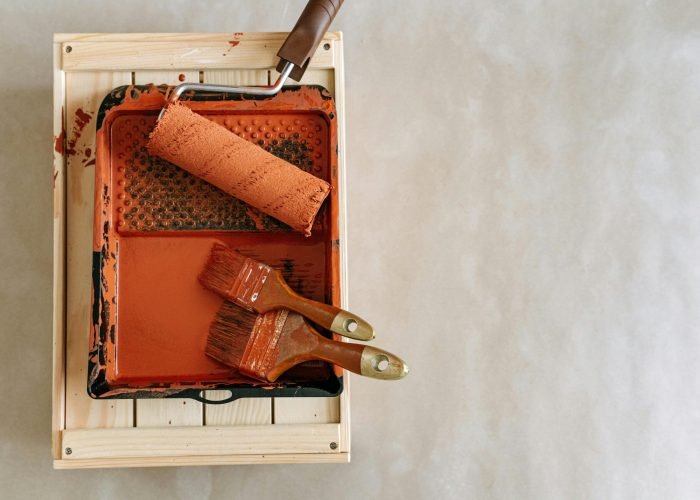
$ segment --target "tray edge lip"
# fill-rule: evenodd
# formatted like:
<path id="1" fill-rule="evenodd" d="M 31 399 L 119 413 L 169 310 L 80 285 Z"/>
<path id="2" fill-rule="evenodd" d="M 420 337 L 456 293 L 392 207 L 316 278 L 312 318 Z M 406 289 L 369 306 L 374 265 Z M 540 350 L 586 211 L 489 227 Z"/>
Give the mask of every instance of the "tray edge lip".
<path id="1" fill-rule="evenodd" d="M 106 366 L 91 362 L 106 347 L 99 342 L 99 321 L 95 321 L 96 308 L 102 301 L 103 294 L 100 286 L 95 286 L 101 282 L 104 257 L 100 251 L 93 247 L 91 294 L 92 298 L 91 315 L 90 351 L 88 356 L 87 389 L 88 396 L 96 400 L 119 399 L 142 399 L 187 398 L 202 401 L 194 395 L 209 390 L 231 390 L 232 396 L 226 403 L 242 398 L 261 397 L 335 397 L 344 392 L 346 382 L 341 371 L 339 375 L 336 369 L 331 370 L 338 385 L 336 390 L 328 391 L 321 388 L 297 385 L 284 387 L 266 388 L 251 386 L 240 387 L 218 383 L 196 387 L 173 387 L 161 388 L 147 387 L 129 388 L 124 384 L 114 384 L 108 380 Z M 339 151 L 339 142 L 337 122 L 337 109 L 335 100 L 325 86 L 317 84 L 286 85 L 276 96 L 252 96 L 245 98 L 222 99 L 227 95 L 234 96 L 238 94 L 216 93 L 201 96 L 195 93 L 194 98 L 183 102 L 230 101 L 272 101 L 282 93 L 300 91 L 306 88 L 317 90 L 321 102 L 330 101 L 331 105 L 327 110 L 322 106 L 311 106 L 303 111 L 320 113 L 328 122 L 335 134 L 330 143 L 335 143 L 335 151 L 331 147 L 330 173 L 334 189 L 335 205 L 339 203 L 337 190 L 341 187 L 337 177 Z M 116 87 L 106 94 L 99 107 L 96 122 L 96 151 L 104 133 L 104 126 L 121 115 L 116 112 L 110 120 L 110 111 L 123 105 L 128 96 L 126 92 L 133 92 L 133 88 L 142 93 L 157 90 L 162 96 L 163 103 L 168 91 L 176 86 L 162 85 L 139 85 L 131 84 Z M 100 156 L 96 155 L 97 159 L 95 169 L 95 197 L 94 201 L 95 219 L 93 226 L 93 245 L 97 240 L 98 228 L 108 223 L 109 215 L 103 216 L 102 210 L 98 211 L 99 187 L 102 181 Z M 338 233 L 340 229 L 338 220 L 334 225 L 330 240 L 331 248 L 337 249 Z M 157 104 L 133 109 L 146 110 L 158 110 Z M 342 279 L 343 273 L 339 262 L 337 266 L 338 279 Z M 239 397 L 234 397 L 235 391 L 244 393 Z M 339 290 L 333 293 L 339 295 Z"/>

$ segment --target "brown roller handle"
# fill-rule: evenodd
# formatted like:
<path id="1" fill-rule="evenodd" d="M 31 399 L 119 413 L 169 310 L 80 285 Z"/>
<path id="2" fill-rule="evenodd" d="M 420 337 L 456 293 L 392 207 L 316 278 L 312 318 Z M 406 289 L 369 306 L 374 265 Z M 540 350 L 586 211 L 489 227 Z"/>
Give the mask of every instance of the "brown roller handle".
<path id="1" fill-rule="evenodd" d="M 309 62 L 343 2 L 343 0 L 310 0 L 287 38 L 277 54 L 280 59 L 276 70 L 281 73 L 287 62 L 291 63 L 295 66 L 289 76 L 296 81 L 300 81 L 308 66 Z"/>
<path id="2" fill-rule="evenodd" d="M 318 343 L 309 354 L 311 358 L 323 360 L 335 364 L 360 375 L 383 380 L 397 380 L 405 377 L 409 371 L 405 362 L 391 353 L 372 346 L 339 342 L 326 339 L 320 336 Z"/>

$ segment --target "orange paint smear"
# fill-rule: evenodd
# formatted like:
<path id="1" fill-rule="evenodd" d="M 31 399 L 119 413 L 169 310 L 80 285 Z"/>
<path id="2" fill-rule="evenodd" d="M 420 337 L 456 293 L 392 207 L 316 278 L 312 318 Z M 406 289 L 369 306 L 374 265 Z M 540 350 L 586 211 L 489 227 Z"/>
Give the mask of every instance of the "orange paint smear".
<path id="1" fill-rule="evenodd" d="M 62 130 L 60 134 L 55 138 L 54 145 L 54 151 L 62 155 L 65 154 L 65 130 Z"/>
<path id="2" fill-rule="evenodd" d="M 68 142 L 66 152 L 67 155 L 74 155 L 78 153 L 76 149 L 77 144 L 85 128 L 91 120 L 93 116 L 92 113 L 84 111 L 82 108 L 78 108 L 75 113 L 75 119 L 70 140 Z"/>
<path id="3" fill-rule="evenodd" d="M 122 105 L 120 105 L 120 109 L 141 109 L 145 107 L 156 106 L 162 107 L 165 103 L 166 97 L 159 90 L 156 86 L 150 86 L 145 91 L 136 86 L 131 85 L 126 88 L 124 100 Z M 107 116 L 114 110 L 112 109 L 108 111 Z M 174 87 L 168 89 L 168 93 L 173 90 Z"/>
<path id="4" fill-rule="evenodd" d="M 227 54 L 233 48 L 239 45 L 240 44 L 240 40 L 238 39 L 244 34 L 241 32 L 235 32 L 233 35 L 233 39 L 228 41 L 229 47 Z"/>
<path id="5" fill-rule="evenodd" d="M 65 140 L 66 136 L 65 127 L 65 110 L 62 106 L 61 115 L 61 130 L 60 134 L 56 137 L 54 143 L 54 151 L 62 155 L 66 154 L 65 153 Z"/>

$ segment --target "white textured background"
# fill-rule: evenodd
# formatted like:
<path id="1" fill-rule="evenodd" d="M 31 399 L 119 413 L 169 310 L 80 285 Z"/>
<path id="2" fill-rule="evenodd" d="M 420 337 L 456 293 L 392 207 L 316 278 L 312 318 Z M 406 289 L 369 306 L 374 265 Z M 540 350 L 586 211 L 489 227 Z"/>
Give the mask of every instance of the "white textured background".
<path id="1" fill-rule="evenodd" d="M 405 356 L 413 371 L 403 383 L 352 380 L 353 461 L 350 465 L 256 466 L 83 471 L 52 471 L 50 456 L 50 408 L 52 180 L 51 37 L 53 32 L 280 31 L 292 27 L 304 1 L 1 1 L 0 6 L 0 395 L 0 497 L 4 498 L 158 498 L 421 499 L 464 498 L 555 499 L 700 499 L 700 9 L 698 0 L 531 0 L 395 1 L 347 0 L 333 27 L 345 32 L 349 206 L 350 296 L 353 308 L 374 322 L 382 345 Z"/>

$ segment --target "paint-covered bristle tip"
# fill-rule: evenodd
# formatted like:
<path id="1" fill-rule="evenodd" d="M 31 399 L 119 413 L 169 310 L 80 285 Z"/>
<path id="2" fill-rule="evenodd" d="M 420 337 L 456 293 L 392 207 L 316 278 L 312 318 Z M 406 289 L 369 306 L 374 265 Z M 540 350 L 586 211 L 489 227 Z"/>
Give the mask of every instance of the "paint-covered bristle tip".
<path id="1" fill-rule="evenodd" d="M 227 297 L 230 290 L 238 274 L 241 270 L 245 261 L 245 257 L 221 243 L 215 243 L 213 246 L 206 264 L 203 271 L 199 276 L 200 283 L 207 288 L 225 297 Z"/>
<path id="2" fill-rule="evenodd" d="M 224 302 L 211 325 L 207 339 L 206 354 L 220 362 L 236 368 L 240 366 L 247 345 L 255 326 L 257 315 L 241 308 L 230 302 Z"/>

